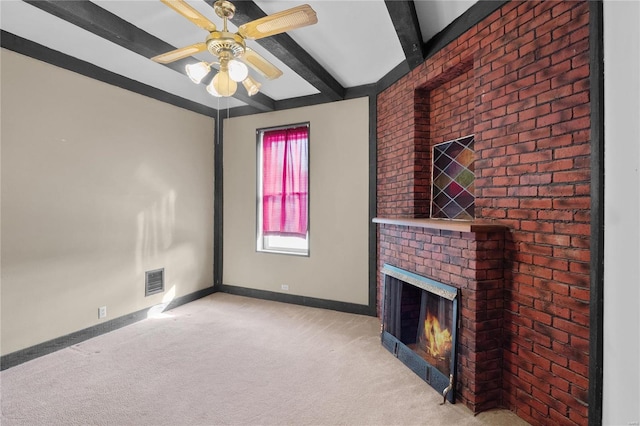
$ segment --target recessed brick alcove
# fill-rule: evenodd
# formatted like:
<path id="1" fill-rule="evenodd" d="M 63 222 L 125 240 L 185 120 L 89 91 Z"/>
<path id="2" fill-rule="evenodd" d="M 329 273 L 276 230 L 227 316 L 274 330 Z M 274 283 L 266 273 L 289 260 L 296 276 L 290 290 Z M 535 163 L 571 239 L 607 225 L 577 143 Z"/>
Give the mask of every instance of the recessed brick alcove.
<path id="1" fill-rule="evenodd" d="M 432 145 L 471 134 L 475 135 L 475 220 L 504 226 L 507 231 L 471 232 L 388 223 L 378 225 L 379 265 L 390 264 L 461 289 L 461 308 L 458 397 L 475 412 L 504 405 L 534 425 L 558 424 L 563 425 L 587 424 L 589 379 L 590 181 L 589 8 L 587 1 L 549 1 L 541 2 L 509 2 L 458 37 L 378 96 L 377 216 L 388 219 L 429 217 Z"/>

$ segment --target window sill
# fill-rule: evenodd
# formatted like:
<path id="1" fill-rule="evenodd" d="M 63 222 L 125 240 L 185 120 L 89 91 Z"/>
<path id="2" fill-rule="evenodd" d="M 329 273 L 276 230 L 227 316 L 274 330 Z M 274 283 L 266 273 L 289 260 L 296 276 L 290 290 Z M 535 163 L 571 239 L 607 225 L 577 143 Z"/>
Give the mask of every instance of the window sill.
<path id="1" fill-rule="evenodd" d="M 306 252 L 298 251 L 300 252 L 286 250 L 270 249 L 257 249 L 256 251 L 259 253 L 275 254 L 284 255 L 288 255 L 300 257 L 310 257 L 309 251 L 304 251 Z"/>

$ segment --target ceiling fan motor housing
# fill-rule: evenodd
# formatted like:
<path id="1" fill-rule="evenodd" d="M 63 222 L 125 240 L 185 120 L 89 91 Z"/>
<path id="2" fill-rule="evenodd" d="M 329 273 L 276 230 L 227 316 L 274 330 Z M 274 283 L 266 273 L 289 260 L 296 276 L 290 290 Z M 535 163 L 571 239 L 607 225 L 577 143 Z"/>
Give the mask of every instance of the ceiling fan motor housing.
<path id="1" fill-rule="evenodd" d="M 214 55 L 220 57 L 226 57 L 230 59 L 240 57 L 245 54 L 246 45 L 243 38 L 240 35 L 228 32 L 220 31 L 213 31 L 206 40 L 207 49 Z"/>
<path id="2" fill-rule="evenodd" d="M 234 5 L 230 1 L 224 0 L 217 0 L 214 4 L 214 10 L 219 17 L 225 19 L 229 19 L 233 18 L 236 9 Z"/>

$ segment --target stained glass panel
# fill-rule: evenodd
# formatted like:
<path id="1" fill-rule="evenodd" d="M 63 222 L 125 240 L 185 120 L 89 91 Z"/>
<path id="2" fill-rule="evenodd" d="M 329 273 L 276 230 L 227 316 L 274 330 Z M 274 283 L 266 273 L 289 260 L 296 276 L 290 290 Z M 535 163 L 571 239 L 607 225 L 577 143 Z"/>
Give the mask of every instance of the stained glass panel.
<path id="1" fill-rule="evenodd" d="M 470 220 L 474 219 L 474 182 L 475 178 L 474 169 L 474 136 L 471 135 L 434 146 L 433 151 L 432 201 L 431 216 L 435 218 L 461 219 Z"/>
<path id="2" fill-rule="evenodd" d="M 473 173 L 467 169 L 460 172 L 456 178 L 456 182 L 460 185 L 466 188 L 474 182 L 475 177 Z"/>
<path id="3" fill-rule="evenodd" d="M 448 156 L 451 158 L 456 158 L 465 147 L 461 144 L 455 144 L 451 143 L 443 152 Z"/>

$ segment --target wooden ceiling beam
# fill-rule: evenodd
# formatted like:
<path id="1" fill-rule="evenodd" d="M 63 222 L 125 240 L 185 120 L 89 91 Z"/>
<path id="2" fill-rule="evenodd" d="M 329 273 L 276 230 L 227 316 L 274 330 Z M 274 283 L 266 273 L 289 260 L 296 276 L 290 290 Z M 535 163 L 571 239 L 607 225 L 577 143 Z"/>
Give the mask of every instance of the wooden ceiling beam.
<path id="1" fill-rule="evenodd" d="M 345 99 L 345 88 L 322 66 L 307 52 L 287 34 L 284 33 L 256 40 L 256 42 L 266 49 L 313 86 L 328 100 L 333 101 Z M 234 25 L 239 26 L 254 20 L 267 16 L 268 15 L 252 1 L 235 1 L 236 11 L 231 21 Z M 205 0 L 213 7 L 214 0 Z"/>
<path id="2" fill-rule="evenodd" d="M 402 47 L 409 67 L 412 70 L 423 63 L 425 59 L 422 36 L 415 5 L 413 0 L 385 0 L 385 4 L 390 16 Z"/>

